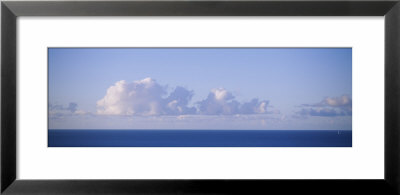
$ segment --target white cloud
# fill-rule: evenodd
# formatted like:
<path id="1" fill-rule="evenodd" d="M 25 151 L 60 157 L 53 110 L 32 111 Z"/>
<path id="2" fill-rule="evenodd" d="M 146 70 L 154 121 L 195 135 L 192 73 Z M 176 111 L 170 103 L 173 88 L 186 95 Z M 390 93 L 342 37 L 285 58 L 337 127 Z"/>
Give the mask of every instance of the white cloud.
<path id="1" fill-rule="evenodd" d="M 242 104 L 235 100 L 235 98 L 232 93 L 222 88 L 218 88 L 216 89 L 212 89 L 208 96 L 205 100 L 198 102 L 199 108 L 199 113 L 207 115 L 223 115 L 246 114 L 263 114 L 267 113 L 268 101 L 259 101 L 258 99 L 254 99 L 250 102 L 246 102 Z"/>
<path id="2" fill-rule="evenodd" d="M 175 89 L 168 97 L 163 100 L 164 110 L 164 114 L 171 115 L 191 114 L 195 114 L 197 111 L 197 109 L 193 107 L 189 107 L 188 105 L 190 102 L 194 94 L 194 92 L 188 90 L 183 87 L 178 86 Z"/>
<path id="3" fill-rule="evenodd" d="M 97 102 L 97 113 L 105 115 L 139 115 L 143 116 L 177 114 L 187 114 L 193 112 L 194 109 L 187 106 L 194 92 L 189 91 L 182 87 L 177 87 L 174 92 L 171 93 L 169 97 L 163 98 L 167 93 L 166 86 L 162 86 L 153 79 L 149 78 L 146 78 L 142 80 L 130 82 L 130 83 L 123 80 L 117 82 L 107 90 L 105 97 Z"/>
<path id="4" fill-rule="evenodd" d="M 129 83 L 123 80 L 116 82 L 113 86 L 109 87 L 106 93 L 105 97 L 97 102 L 97 114 L 114 115 L 131 115 L 136 114 L 151 115 L 158 114 L 161 109 L 159 103 L 161 101 L 161 97 L 165 94 L 165 87 L 161 86 L 154 81 L 150 78 L 145 78 L 145 79 Z"/>

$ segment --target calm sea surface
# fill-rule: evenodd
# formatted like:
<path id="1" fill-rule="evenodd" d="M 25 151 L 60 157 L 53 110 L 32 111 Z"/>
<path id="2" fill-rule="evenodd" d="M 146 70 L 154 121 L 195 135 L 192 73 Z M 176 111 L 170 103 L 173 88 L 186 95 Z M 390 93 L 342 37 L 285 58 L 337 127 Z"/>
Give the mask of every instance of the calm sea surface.
<path id="1" fill-rule="evenodd" d="M 58 130 L 49 129 L 48 138 L 48 146 L 51 147 L 352 147 L 352 130 L 256 130 Z"/>

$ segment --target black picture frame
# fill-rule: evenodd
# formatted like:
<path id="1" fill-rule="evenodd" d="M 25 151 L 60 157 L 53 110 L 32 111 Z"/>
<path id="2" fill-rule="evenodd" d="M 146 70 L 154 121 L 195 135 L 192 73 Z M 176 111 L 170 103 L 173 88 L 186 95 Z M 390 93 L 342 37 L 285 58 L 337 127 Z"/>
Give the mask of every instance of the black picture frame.
<path id="1" fill-rule="evenodd" d="M 325 0 L 284 0 L 232 1 L 227 0 L 201 1 L 180 0 L 162 1 L 115 1 L 108 0 L 104 1 L 1 1 L 1 174 L 1 193 L 6 194 L 262 194 L 266 193 L 279 194 L 368 194 L 399 194 L 400 190 L 400 119 L 400 84 L 400 5 L 399 0 L 341 0 L 337 1 Z M 385 175 L 383 180 L 24 180 L 16 179 L 16 129 L 17 67 L 16 53 L 17 49 L 16 38 L 17 28 L 16 21 L 19 16 L 385 16 L 385 158 Z"/>

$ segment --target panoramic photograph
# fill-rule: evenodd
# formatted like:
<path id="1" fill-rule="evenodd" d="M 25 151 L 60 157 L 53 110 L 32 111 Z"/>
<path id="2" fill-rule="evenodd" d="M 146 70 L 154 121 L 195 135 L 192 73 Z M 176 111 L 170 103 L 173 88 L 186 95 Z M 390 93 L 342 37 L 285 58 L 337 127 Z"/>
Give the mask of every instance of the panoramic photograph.
<path id="1" fill-rule="evenodd" d="M 352 147 L 352 48 L 346 48 L 165 48 L 48 48 L 48 147 Z"/>

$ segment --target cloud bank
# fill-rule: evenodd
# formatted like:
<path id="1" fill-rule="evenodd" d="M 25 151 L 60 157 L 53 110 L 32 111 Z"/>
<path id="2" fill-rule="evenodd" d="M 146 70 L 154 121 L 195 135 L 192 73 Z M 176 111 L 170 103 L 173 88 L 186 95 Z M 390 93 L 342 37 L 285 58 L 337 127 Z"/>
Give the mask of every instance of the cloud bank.
<path id="1" fill-rule="evenodd" d="M 352 114 L 352 100 L 350 96 L 346 95 L 343 95 L 339 97 L 328 97 L 324 98 L 321 102 L 314 104 L 304 104 L 300 107 L 304 107 L 301 110 L 296 113 L 297 114 L 304 117 L 305 116 L 319 116 L 326 117 L 347 116 L 351 116 Z"/>
<path id="2" fill-rule="evenodd" d="M 172 89 L 158 83 L 152 77 L 132 82 L 119 81 L 110 86 L 103 97 L 97 101 L 97 109 L 93 112 L 86 112 L 79 109 L 77 103 L 72 102 L 66 105 L 49 104 L 49 127 L 61 129 L 69 128 L 76 129 L 82 128 L 107 129 L 119 128 L 124 129 L 207 129 L 211 127 L 215 129 L 312 129 L 351 129 L 352 101 L 351 96 L 327 97 L 317 103 L 300 105 L 299 109 L 289 114 L 290 118 L 276 109 L 272 111 L 268 101 L 254 98 L 250 101 L 244 102 L 238 101 L 231 92 L 223 88 L 213 88 L 204 99 L 196 102 L 191 101 L 195 94 L 193 90 L 178 86 Z"/>
<path id="3" fill-rule="evenodd" d="M 73 102 L 70 102 L 67 107 L 62 106 L 64 105 L 53 104 L 49 104 L 49 116 L 53 118 L 58 118 L 62 117 L 66 115 L 71 115 L 76 114 L 78 115 L 87 113 L 82 110 L 79 110 L 78 108 L 78 104 Z"/>
<path id="4" fill-rule="evenodd" d="M 167 91 L 167 87 L 159 84 L 153 78 L 144 78 L 146 79 L 131 82 L 127 82 L 123 80 L 117 82 L 108 89 L 105 96 L 97 102 L 97 114 L 104 115 L 131 115 L 146 116 L 169 115 L 193 115 L 197 114 L 206 115 L 223 115 L 246 114 L 266 114 L 269 102 L 255 99 L 249 102 L 240 103 L 236 100 L 232 93 L 222 88 L 212 89 L 207 98 L 194 104 L 196 106 L 189 106 L 190 102 L 194 94 L 194 92 L 183 87 L 177 86 L 169 95 Z"/>

